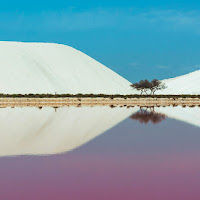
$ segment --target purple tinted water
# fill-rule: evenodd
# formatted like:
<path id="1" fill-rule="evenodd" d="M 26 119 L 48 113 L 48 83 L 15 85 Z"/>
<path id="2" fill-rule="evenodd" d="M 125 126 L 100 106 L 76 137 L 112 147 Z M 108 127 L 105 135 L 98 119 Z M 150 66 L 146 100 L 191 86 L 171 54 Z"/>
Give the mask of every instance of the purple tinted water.
<path id="1" fill-rule="evenodd" d="M 134 200 L 190 200 L 200 200 L 200 128 L 174 120 L 168 119 L 156 125 L 150 124 L 144 125 L 129 118 L 122 122 L 103 134 L 86 144 L 70 152 L 55 155 L 45 156 L 32 156 L 0 157 L 0 199 L 5 200 L 64 200 L 68 199 L 73 200 L 109 200 L 113 199 L 118 200 Z"/>

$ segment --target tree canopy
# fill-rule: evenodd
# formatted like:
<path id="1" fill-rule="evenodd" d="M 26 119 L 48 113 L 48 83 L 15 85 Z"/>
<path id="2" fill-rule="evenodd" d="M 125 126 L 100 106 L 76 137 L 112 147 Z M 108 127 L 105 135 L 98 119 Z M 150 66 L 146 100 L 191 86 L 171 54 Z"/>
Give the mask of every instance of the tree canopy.
<path id="1" fill-rule="evenodd" d="M 166 88 L 165 84 L 160 81 L 156 79 L 155 79 L 150 82 L 147 80 L 142 80 L 137 83 L 132 84 L 131 87 L 132 87 L 137 90 L 142 92 L 141 93 L 141 94 L 146 93 L 144 94 L 149 94 L 146 92 L 150 91 L 150 94 L 153 95 L 154 95 L 157 90 L 165 89 Z"/>

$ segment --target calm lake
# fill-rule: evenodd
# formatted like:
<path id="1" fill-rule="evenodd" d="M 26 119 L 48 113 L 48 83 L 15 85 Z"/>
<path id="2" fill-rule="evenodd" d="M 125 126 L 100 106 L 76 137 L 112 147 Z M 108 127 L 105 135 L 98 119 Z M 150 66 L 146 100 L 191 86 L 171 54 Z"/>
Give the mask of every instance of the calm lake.
<path id="1" fill-rule="evenodd" d="M 1 108 L 0 113 L 0 199 L 7 200 L 120 200 L 200 200 L 200 107 L 173 107 L 145 108 L 133 107 L 129 108 L 111 107 L 64 107 L 62 108 Z"/>

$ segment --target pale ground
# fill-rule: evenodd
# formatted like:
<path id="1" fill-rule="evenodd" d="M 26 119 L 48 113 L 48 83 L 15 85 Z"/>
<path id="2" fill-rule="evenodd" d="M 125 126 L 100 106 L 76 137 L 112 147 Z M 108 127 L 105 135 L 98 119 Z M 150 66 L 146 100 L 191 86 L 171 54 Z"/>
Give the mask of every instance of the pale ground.
<path id="1" fill-rule="evenodd" d="M 79 106 L 77 107 L 84 106 L 171 106 L 169 105 L 176 106 L 180 105 L 183 106 L 200 106 L 200 99 L 198 98 L 180 98 L 176 99 L 170 98 L 126 98 L 128 99 L 120 98 L 116 98 L 112 99 L 108 98 L 0 98 L 0 107 L 52 107 L 73 106 Z"/>

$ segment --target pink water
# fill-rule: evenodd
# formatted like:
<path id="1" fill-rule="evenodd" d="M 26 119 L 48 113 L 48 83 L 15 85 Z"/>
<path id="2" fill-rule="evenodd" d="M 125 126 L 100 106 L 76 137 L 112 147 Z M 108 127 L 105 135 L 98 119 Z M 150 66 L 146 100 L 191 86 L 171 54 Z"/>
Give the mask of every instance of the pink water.
<path id="1" fill-rule="evenodd" d="M 59 155 L 43 156 L 30 156 L 8 157 L 0 158 L 0 199 L 5 200 L 71 200 L 134 200 L 200 200 L 200 194 L 200 129 L 191 125 L 168 119 L 158 125 L 141 125 L 137 122 L 128 119 L 92 141 L 73 151 Z"/>

